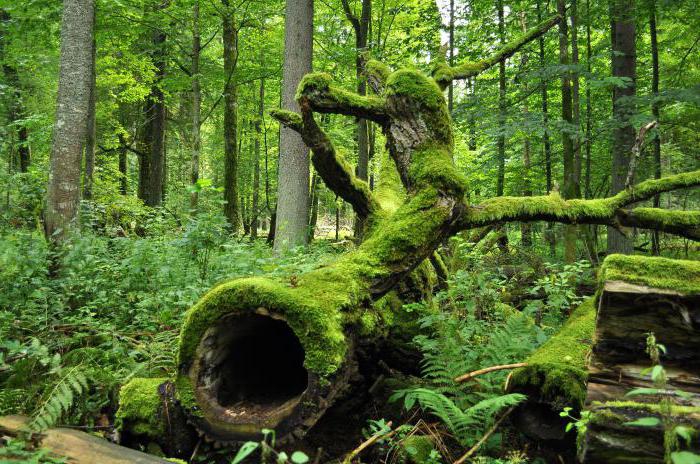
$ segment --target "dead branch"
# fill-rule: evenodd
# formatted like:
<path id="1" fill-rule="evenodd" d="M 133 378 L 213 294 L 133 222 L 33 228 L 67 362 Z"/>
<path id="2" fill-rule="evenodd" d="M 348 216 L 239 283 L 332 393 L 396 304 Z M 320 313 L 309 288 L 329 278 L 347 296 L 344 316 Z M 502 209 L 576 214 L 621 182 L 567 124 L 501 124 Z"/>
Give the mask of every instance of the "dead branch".
<path id="1" fill-rule="evenodd" d="M 488 439 L 497 429 L 500 425 L 505 419 L 515 408 L 511 407 L 503 414 L 477 443 L 460 458 L 452 464 L 464 464 L 468 458 L 472 456 Z"/>
<path id="2" fill-rule="evenodd" d="M 343 461 L 343 464 L 350 464 L 354 458 L 358 456 L 362 451 L 370 446 L 383 437 L 387 438 L 391 436 L 396 433 L 396 430 L 390 430 L 389 431 L 377 433 L 362 443 L 355 449 L 350 453 L 349 453 Z M 387 427 L 391 429 L 392 425 L 391 421 L 387 423 Z"/>
<path id="3" fill-rule="evenodd" d="M 645 140 L 645 136 L 648 131 L 658 127 L 658 121 L 653 121 L 641 127 L 636 137 L 635 142 L 631 149 L 632 153 L 630 160 L 629 167 L 625 183 L 625 188 L 629 189 L 632 185 L 633 180 L 637 165 Z"/>
<path id="4" fill-rule="evenodd" d="M 460 383 L 465 382 L 481 375 L 501 370 L 521 368 L 522 367 L 526 367 L 528 363 L 520 362 L 522 363 L 517 363 L 493 366 L 473 371 L 460 376 L 454 379 L 455 382 Z"/>

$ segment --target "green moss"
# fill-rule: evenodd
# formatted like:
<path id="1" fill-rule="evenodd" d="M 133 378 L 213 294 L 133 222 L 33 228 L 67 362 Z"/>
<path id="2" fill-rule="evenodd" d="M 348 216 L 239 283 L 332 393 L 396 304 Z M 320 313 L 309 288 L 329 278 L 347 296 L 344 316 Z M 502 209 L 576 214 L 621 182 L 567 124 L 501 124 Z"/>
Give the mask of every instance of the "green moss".
<path id="1" fill-rule="evenodd" d="M 546 342 L 527 359 L 528 366 L 514 371 L 511 381 L 511 385 L 515 390 L 526 387 L 533 387 L 539 391 L 545 401 L 580 408 L 585 401 L 586 391 L 585 383 L 587 378 L 586 363 L 592 345 L 595 328 L 595 312 L 594 298 L 589 298 L 580 305 L 572 314 L 561 330 Z"/>
<path id="2" fill-rule="evenodd" d="M 590 407 L 592 413 L 590 417 L 590 423 L 605 426 L 615 425 L 629 427 L 626 423 L 641 417 L 655 417 L 666 416 L 669 412 L 675 421 L 683 423 L 688 422 L 695 425 L 700 419 L 700 407 L 678 405 L 672 404 L 669 411 L 666 409 L 668 406 L 657 403 L 643 403 L 632 401 L 611 401 L 607 402 L 593 402 Z"/>
<path id="3" fill-rule="evenodd" d="M 690 228 L 700 228 L 700 211 L 689 211 L 667 210 L 655 208 L 635 208 L 633 211 L 636 218 L 642 221 L 650 221 L 657 222 L 664 225 L 673 225 L 684 226 Z"/>
<path id="4" fill-rule="evenodd" d="M 283 316 L 298 337 L 305 351 L 305 367 L 318 375 L 327 375 L 335 371 L 344 359 L 346 347 L 342 327 L 342 313 L 330 310 L 350 303 L 351 297 L 347 292 L 352 283 L 348 276 L 333 267 L 303 275 L 299 280 L 298 288 L 291 287 L 263 278 L 251 278 L 234 280 L 220 285 L 211 290 L 192 308 L 186 314 L 180 336 L 179 353 L 179 364 L 189 365 L 204 333 L 218 319 L 224 315 L 254 311 L 258 308 L 265 308 Z"/>
<path id="5" fill-rule="evenodd" d="M 633 256 L 627 255 L 610 255 L 605 260 L 601 268 L 599 276 L 602 281 L 621 281 L 655 288 L 675 291 L 690 295 L 700 294 L 700 262 L 695 261 L 671 259 L 659 257 Z"/>
<path id="6" fill-rule="evenodd" d="M 373 76 L 382 82 L 386 81 L 391 72 L 388 66 L 381 62 L 377 60 L 368 60 L 365 65 L 365 74 L 368 76 Z"/>
<path id="7" fill-rule="evenodd" d="M 163 378 L 136 378 L 121 387 L 119 394 L 119 405 L 116 415 L 116 427 L 121 430 L 126 427 L 131 433 L 156 438 L 162 435 L 164 424 L 160 416 L 160 412 L 162 405 L 162 399 L 158 388 L 169 379 Z"/>
<path id="8" fill-rule="evenodd" d="M 299 84 L 295 98 L 298 100 L 306 95 L 316 92 L 320 92 L 326 95 L 329 102 L 333 102 L 333 106 L 348 109 L 360 109 L 369 112 L 381 112 L 384 107 L 384 103 L 383 99 L 375 96 L 363 96 L 332 85 L 332 77 L 326 73 L 311 73 L 304 76 Z"/>
<path id="9" fill-rule="evenodd" d="M 402 462 L 414 464 L 423 464 L 428 462 L 432 451 L 436 448 L 431 437 L 424 435 L 411 435 L 400 442 L 400 461 Z"/>

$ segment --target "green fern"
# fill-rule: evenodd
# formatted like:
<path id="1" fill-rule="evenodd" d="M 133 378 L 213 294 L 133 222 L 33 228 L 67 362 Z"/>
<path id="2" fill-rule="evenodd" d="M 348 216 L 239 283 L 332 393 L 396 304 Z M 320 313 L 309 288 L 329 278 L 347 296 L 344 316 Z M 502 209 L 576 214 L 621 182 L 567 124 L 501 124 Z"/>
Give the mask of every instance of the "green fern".
<path id="1" fill-rule="evenodd" d="M 464 446 L 470 446 L 494 420 L 496 415 L 504 409 L 518 404 L 525 399 L 525 395 L 519 394 L 508 394 L 487 398 L 464 410 L 460 408 L 449 398 L 443 394 L 427 388 L 417 388 L 397 391 L 390 400 L 394 401 L 402 397 L 404 398 L 404 407 L 411 410 L 416 404 L 424 411 L 438 417 L 449 432 Z"/>
<path id="2" fill-rule="evenodd" d="M 70 409 L 73 405 L 76 398 L 84 393 L 88 388 L 88 381 L 84 374 L 80 371 L 81 365 L 72 367 L 65 375 L 64 374 L 45 396 L 45 400 L 41 404 L 35 411 L 28 425 L 29 431 L 38 432 L 48 429 L 59 421 Z"/>

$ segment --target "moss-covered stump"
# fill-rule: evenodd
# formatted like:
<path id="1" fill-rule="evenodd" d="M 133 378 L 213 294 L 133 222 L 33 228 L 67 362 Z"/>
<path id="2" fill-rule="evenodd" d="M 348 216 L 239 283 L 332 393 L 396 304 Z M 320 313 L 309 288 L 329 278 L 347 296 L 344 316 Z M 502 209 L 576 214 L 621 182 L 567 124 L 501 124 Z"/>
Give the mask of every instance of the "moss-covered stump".
<path id="1" fill-rule="evenodd" d="M 596 314 L 594 298 L 588 298 L 572 314 L 561 330 L 537 350 L 526 360 L 527 366 L 514 371 L 510 377 L 508 384 L 508 391 L 523 393 L 528 396 L 528 400 L 517 408 L 512 415 L 512 419 L 519 430 L 532 438 L 539 440 L 561 440 L 565 438 L 566 421 L 559 416 L 559 412 L 565 407 L 571 407 L 578 411 L 583 407 L 586 396 L 587 362 L 593 341 Z"/>
<path id="2" fill-rule="evenodd" d="M 601 270 L 601 300 L 596 332 L 597 341 L 594 350 L 596 361 L 606 364 L 633 363 L 648 363 L 646 348 L 647 333 L 653 332 L 658 342 L 667 347 L 663 359 L 665 365 L 680 366 L 689 371 L 700 372 L 700 292 L 700 262 L 636 256 L 612 255 L 606 259 Z"/>
<path id="3" fill-rule="evenodd" d="M 150 444 L 156 444 L 168 456 L 184 457 L 189 458 L 196 444 L 197 436 L 194 430 L 187 425 L 187 420 L 174 396 L 175 390 L 173 382 L 165 378 L 135 378 L 120 388 L 119 399 L 119 406 L 116 416 L 116 425 L 121 433 L 121 442 L 126 445 L 148 449 Z"/>
<path id="4" fill-rule="evenodd" d="M 675 406 L 662 414 L 659 404 L 653 404 L 617 401 L 619 402 L 593 403 L 591 410 L 591 418 L 581 444 L 580 458 L 583 463 L 590 464 L 659 464 L 665 462 L 664 428 L 662 418 L 672 424 L 685 426 L 700 430 L 700 408 L 694 407 Z M 658 419 L 659 424 L 651 426 L 630 424 L 637 420 L 651 417 Z M 700 453 L 700 442 L 696 439 L 691 441 L 690 450 L 696 453 Z M 688 449 L 686 443 L 681 443 L 682 449 Z"/>

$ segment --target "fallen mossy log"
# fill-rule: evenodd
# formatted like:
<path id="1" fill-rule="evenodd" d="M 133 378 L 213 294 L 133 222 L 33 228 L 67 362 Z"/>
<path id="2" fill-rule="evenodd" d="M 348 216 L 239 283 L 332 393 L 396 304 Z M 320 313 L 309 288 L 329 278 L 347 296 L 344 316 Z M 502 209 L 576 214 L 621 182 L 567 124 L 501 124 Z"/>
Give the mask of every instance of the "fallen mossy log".
<path id="1" fill-rule="evenodd" d="M 529 399 L 515 409 L 511 417 L 517 428 L 530 437 L 539 440 L 562 440 L 565 436 L 566 419 L 561 418 L 559 414 L 564 407 L 570 407 L 577 411 L 582 409 L 586 399 L 587 362 L 593 342 L 596 315 L 595 298 L 591 297 L 586 300 L 574 311 L 561 329 L 526 360 L 526 366 L 512 372 L 508 379 L 506 390 L 526 394 Z"/>
<path id="2" fill-rule="evenodd" d="M 337 87 L 329 74 L 308 74 L 299 85 L 297 99 L 302 114 L 279 110 L 272 114 L 281 123 L 299 133 L 312 152 L 312 163 L 327 186 L 351 205 L 365 227 L 362 244 L 333 263 L 288 279 L 248 278 L 226 282 L 212 289 L 186 314 L 179 341 L 178 370 L 174 383 L 174 398 L 190 422 L 209 440 L 227 442 L 257 438 L 261 428 L 274 428 L 281 440 L 302 437 L 335 401 L 343 396 L 357 370 L 364 352 L 377 352 L 368 347 L 385 346 L 415 325 L 416 314 L 404 314 L 401 304 L 387 304 L 387 295 L 401 287 L 447 238 L 463 230 L 471 230 L 511 221 L 539 221 L 606 224 L 622 227 L 631 220 L 624 208 L 667 191 L 700 185 L 700 171 L 647 181 L 603 200 L 564 200 L 557 194 L 527 198 L 499 197 L 474 205 L 468 203 L 466 179 L 453 162 L 454 136 L 443 91 L 451 80 L 471 77 L 515 53 L 521 47 L 545 33 L 560 20 L 555 16 L 482 61 L 452 68 L 441 62 L 430 77 L 415 69 L 392 70 L 373 60 L 366 64 L 367 77 L 377 96 L 362 96 Z M 315 120 L 315 113 L 333 113 L 366 119 L 382 127 L 392 164 L 386 168 L 402 184 L 401 192 L 374 192 L 353 171 Z M 668 224 L 687 220 L 685 213 L 671 217 L 646 210 L 645 224 L 679 232 Z M 546 377 L 567 371 L 565 353 L 549 362 L 558 365 L 554 371 L 544 366 Z M 577 350 L 569 375 L 580 375 Z M 566 388 L 566 399 L 573 400 L 582 396 Z M 415 292 L 414 284 L 408 283 L 405 290 Z"/>
<path id="3" fill-rule="evenodd" d="M 594 403 L 590 410 L 590 417 L 580 451 L 580 459 L 587 464 L 657 464 L 665 462 L 664 421 L 681 426 L 685 426 L 696 430 L 700 429 L 700 407 L 672 406 L 669 411 L 664 411 L 659 404 L 640 403 L 628 401 L 616 401 L 618 402 Z M 700 453 L 700 443 L 696 440 L 691 440 L 690 448 L 682 447 L 692 452 Z M 654 425 L 645 424 L 635 425 L 634 421 L 653 417 L 658 422 Z"/>

